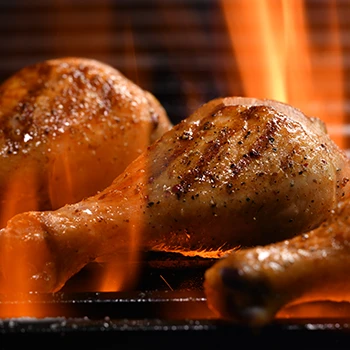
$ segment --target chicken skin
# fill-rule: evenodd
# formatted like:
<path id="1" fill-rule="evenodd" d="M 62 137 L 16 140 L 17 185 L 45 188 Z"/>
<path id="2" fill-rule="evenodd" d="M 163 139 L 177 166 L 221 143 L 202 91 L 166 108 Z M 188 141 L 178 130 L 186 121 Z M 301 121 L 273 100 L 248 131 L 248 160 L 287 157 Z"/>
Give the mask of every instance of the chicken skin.
<path id="1" fill-rule="evenodd" d="M 117 175 L 124 171 L 127 165 L 144 151 L 149 145 L 172 127 L 165 111 L 155 97 L 132 82 L 115 69 L 103 63 L 94 60 L 81 58 L 64 58 L 45 61 L 22 69 L 7 80 L 0 88 L 0 225 L 4 226 L 8 219 L 16 213 L 32 210 L 54 210 L 66 204 L 76 202 L 109 186 Z"/>
<path id="2" fill-rule="evenodd" d="M 316 229 L 285 241 L 238 251 L 214 264 L 205 274 L 205 289 L 209 306 L 220 316 L 253 325 L 263 325 L 271 321 L 279 310 L 285 306 L 297 303 L 319 301 L 350 301 L 350 281 L 349 277 L 350 255 L 350 200 L 339 204 L 339 207 L 326 222 Z"/>
<path id="3" fill-rule="evenodd" d="M 190 251 L 199 254 L 207 250 L 219 250 L 224 252 L 239 246 L 249 246 L 280 241 L 319 226 L 330 214 L 341 198 L 346 198 L 349 194 L 348 178 L 350 166 L 346 157 L 331 140 L 320 121 L 304 116 L 299 110 L 275 101 L 262 101 L 235 97 L 211 100 L 166 133 L 137 158 L 105 190 L 79 202 L 65 206 L 57 210 L 40 212 L 34 211 L 18 214 L 10 220 L 5 228 L 0 231 L 0 287 L 15 290 L 21 287 L 16 282 L 25 280 L 28 289 L 49 292 L 59 290 L 69 278 L 90 262 L 108 255 L 127 251 L 136 241 L 138 250 Z"/>

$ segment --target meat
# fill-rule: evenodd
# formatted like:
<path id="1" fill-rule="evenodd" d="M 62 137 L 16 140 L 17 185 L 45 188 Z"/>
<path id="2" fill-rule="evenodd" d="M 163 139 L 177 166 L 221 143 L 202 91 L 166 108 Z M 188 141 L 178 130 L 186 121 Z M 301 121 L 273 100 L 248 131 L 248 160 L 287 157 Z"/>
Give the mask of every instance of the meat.
<path id="1" fill-rule="evenodd" d="M 3 83 L 0 89 L 0 226 L 4 225 L 11 216 L 17 213 L 30 210 L 49 210 L 56 209 L 68 203 L 74 203 L 107 187 L 127 166 L 133 160 L 153 142 L 172 126 L 165 111 L 155 97 L 129 80 L 114 68 L 94 60 L 68 57 L 46 61 L 22 69 Z"/>
<path id="2" fill-rule="evenodd" d="M 214 264 L 205 274 L 205 290 L 210 307 L 222 317 L 253 325 L 263 325 L 271 321 L 279 310 L 285 306 L 297 303 L 328 300 L 335 301 L 350 301 L 350 280 L 348 274 L 348 269 L 350 265 L 350 200 L 339 203 L 339 207 L 326 222 L 316 229 L 288 240 L 261 247 L 240 250 Z"/>
<path id="3" fill-rule="evenodd" d="M 17 281 L 27 281 L 26 285 L 29 290 L 44 291 L 58 291 L 67 280 L 89 262 L 126 251 L 137 242 L 139 250 L 158 250 L 192 252 L 199 255 L 208 250 L 228 251 L 238 246 L 249 246 L 269 243 L 282 240 L 317 227 L 328 217 L 341 198 L 347 198 L 349 194 L 348 182 L 349 164 L 345 156 L 330 139 L 323 126 L 318 120 L 305 117 L 300 111 L 278 102 L 239 98 L 224 98 L 211 101 L 201 107 L 190 116 L 167 132 L 138 157 L 104 190 L 77 203 L 67 205 L 54 211 L 28 212 L 16 215 L 0 233 L 0 287 L 15 290 L 20 288 Z"/>

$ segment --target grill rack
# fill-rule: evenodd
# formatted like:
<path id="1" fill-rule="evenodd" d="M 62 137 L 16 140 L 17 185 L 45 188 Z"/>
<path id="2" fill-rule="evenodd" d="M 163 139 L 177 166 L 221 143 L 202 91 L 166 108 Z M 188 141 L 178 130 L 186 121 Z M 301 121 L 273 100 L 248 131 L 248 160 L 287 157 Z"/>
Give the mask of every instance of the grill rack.
<path id="1" fill-rule="evenodd" d="M 77 274 L 59 293 L 47 294 L 39 293 L 0 295 L 0 314 L 4 315 L 4 310 L 10 310 L 12 316 L 0 318 L 0 349 L 13 349 L 25 345 L 41 349 L 50 346 L 66 346 L 74 342 L 78 344 L 82 341 L 85 349 L 104 349 L 121 348 L 136 349 L 149 346 L 153 349 L 192 349 L 198 347 L 205 349 L 221 348 L 242 344 L 246 347 L 263 345 L 272 348 L 347 348 L 350 341 L 350 317 L 301 318 L 277 319 L 270 324 L 261 328 L 252 328 L 217 318 L 208 307 L 203 288 L 203 272 L 215 261 L 206 259 L 192 258 L 184 258 L 175 254 L 151 253 L 142 263 L 142 277 L 134 290 L 119 292 L 102 292 L 86 291 L 86 282 L 101 271 L 102 264 L 95 264 Z M 32 310 L 31 317 L 20 316 L 24 306 Z M 339 305 L 346 310 L 342 315 L 350 315 L 350 305 Z M 158 276 L 164 276 L 169 283 L 167 284 Z M 16 316 L 16 307 L 19 312 Z M 32 312 L 37 309 L 37 314 Z"/>
<path id="2" fill-rule="evenodd" d="M 150 346 L 154 349 L 191 349 L 195 346 L 204 349 L 222 348 L 240 344 L 246 346 L 268 346 L 272 348 L 347 348 L 350 340 L 350 319 L 281 319 L 261 328 L 252 328 L 216 318 L 208 308 L 204 295 L 188 296 L 186 292 L 135 293 L 135 294 L 115 292 L 109 293 L 99 293 L 71 294 L 58 293 L 41 298 L 40 302 L 31 297 L 29 303 L 41 303 L 41 306 L 54 306 L 55 315 L 42 318 L 28 317 L 10 318 L 0 320 L 0 349 L 17 348 L 23 344 L 41 349 L 51 345 L 66 346 L 74 342 L 82 341 L 85 349 L 108 349 L 124 347 L 133 349 Z M 58 316 L 61 312 L 65 312 L 70 309 L 70 316 Z M 2 301 L 2 304 L 10 304 L 14 301 Z"/>

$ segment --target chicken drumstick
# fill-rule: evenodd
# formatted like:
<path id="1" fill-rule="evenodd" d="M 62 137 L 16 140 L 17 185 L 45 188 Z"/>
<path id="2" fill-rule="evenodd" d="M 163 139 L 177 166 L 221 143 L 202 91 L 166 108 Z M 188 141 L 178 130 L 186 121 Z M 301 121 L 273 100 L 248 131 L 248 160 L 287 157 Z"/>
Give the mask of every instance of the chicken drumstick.
<path id="1" fill-rule="evenodd" d="M 56 209 L 66 204 L 76 202 L 109 186 L 115 177 L 125 170 L 127 165 L 172 126 L 163 108 L 153 95 L 143 90 L 125 77 L 117 70 L 99 61 L 82 58 L 67 57 L 45 61 L 24 68 L 12 76 L 0 86 L 0 225 L 4 225 L 10 217 L 19 212 L 31 210 L 49 210 Z"/>
<path id="2" fill-rule="evenodd" d="M 0 233 L 0 287 L 17 290 L 15 271 L 17 265 L 22 279 L 27 280 L 28 290 L 55 291 L 61 288 L 68 279 L 88 263 L 109 254 L 127 251 L 137 235 L 140 250 L 162 249 L 200 252 L 204 250 L 231 249 L 239 245 L 247 246 L 275 242 L 316 227 L 325 220 L 341 198 L 348 196 L 349 163 L 346 157 L 330 139 L 323 126 L 318 120 L 305 117 L 300 111 L 279 102 L 240 98 L 225 98 L 211 101 L 200 108 L 157 140 L 102 192 L 77 203 L 65 206 L 55 211 L 21 213 L 12 218 Z"/>
<path id="3" fill-rule="evenodd" d="M 218 314 L 223 317 L 254 325 L 262 325 L 270 322 L 281 308 L 289 304 L 316 301 L 350 301 L 350 281 L 349 277 L 350 255 L 350 201 L 348 200 L 339 205 L 338 209 L 332 214 L 329 220 L 316 229 L 282 242 L 238 251 L 216 263 L 205 274 L 205 289 L 209 306 Z"/>

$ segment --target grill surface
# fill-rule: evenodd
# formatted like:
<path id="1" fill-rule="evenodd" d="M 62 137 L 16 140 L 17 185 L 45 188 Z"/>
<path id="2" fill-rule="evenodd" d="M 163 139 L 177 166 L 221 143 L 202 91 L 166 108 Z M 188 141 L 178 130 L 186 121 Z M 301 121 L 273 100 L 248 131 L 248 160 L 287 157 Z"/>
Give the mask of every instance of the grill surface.
<path id="1" fill-rule="evenodd" d="M 205 297 L 198 292 L 196 296 L 189 296 L 187 292 L 160 292 L 152 293 L 90 293 L 71 295 L 60 293 L 44 296 L 39 303 L 43 306 L 48 306 L 57 313 L 54 317 L 34 318 L 12 318 L 0 320 L 0 349 L 18 348 L 24 340 L 26 346 L 41 348 L 52 346 L 65 346 L 74 341 L 82 343 L 85 349 L 107 349 L 115 347 L 140 348 L 146 345 L 153 349 L 180 348 L 189 349 L 195 347 L 206 349 L 242 344 L 246 346 L 268 346 L 274 348 L 345 348 L 349 344 L 350 319 L 305 319 L 277 320 L 264 328 L 255 329 L 216 319 L 207 307 Z M 36 295 L 29 296 L 30 303 L 35 303 Z M 71 316 L 56 316 L 61 312 L 67 314 L 68 309 Z M 2 305 L 12 302 L 7 299 Z"/>
<path id="2" fill-rule="evenodd" d="M 0 80 L 3 81 L 22 67 L 42 60 L 66 56 L 84 56 L 101 60 L 115 67 L 144 88 L 154 93 L 164 106 L 175 124 L 203 103 L 218 96 L 241 95 L 243 90 L 219 1 L 213 0 L 170 0 L 166 2 L 114 0 L 58 1 L 33 0 L 29 1 L 0 1 L 1 33 Z M 216 319 L 207 306 L 202 289 L 203 273 L 212 261 L 190 260 L 191 270 L 186 265 L 188 261 L 167 256 L 151 256 L 134 291 L 119 293 L 95 293 L 96 285 L 90 281 L 92 275 L 99 275 L 100 265 L 95 265 L 83 271 L 66 285 L 62 293 L 51 295 L 22 295 L 0 296 L 0 317 L 6 309 L 13 316 L 0 318 L 0 348 L 7 349 L 23 347 L 22 342 L 28 347 L 43 348 L 64 346 L 74 341 L 80 342 L 79 347 L 105 349 L 116 347 L 168 349 L 233 347 L 243 343 L 244 347 L 265 345 L 274 348 L 348 348 L 349 339 L 350 318 L 307 318 L 278 320 L 262 329 L 252 329 Z M 326 45 L 330 40 L 329 27 L 330 19 L 329 6 L 334 5 L 339 27 L 345 79 L 349 77 L 350 46 L 348 41 L 350 8 L 347 1 L 307 0 L 305 5 L 310 33 L 310 45 L 316 49 L 313 61 L 319 81 L 315 82 L 321 96 L 327 96 L 326 108 L 333 107 L 335 111 L 344 107 L 333 96 L 335 74 L 331 76 L 318 73 L 332 70 L 334 52 Z M 349 111 L 350 84 L 344 84 L 345 110 Z M 33 317 L 20 317 L 23 305 L 31 308 Z M 243 31 L 240 40 L 251 44 Z M 256 62 L 256 56 L 250 59 L 252 70 Z M 346 147 L 349 148 L 349 134 L 346 134 Z M 348 115 L 344 123 L 349 124 Z M 38 314 L 32 312 L 36 306 Z"/>
<path id="3" fill-rule="evenodd" d="M 267 346 L 274 348 L 346 348 L 350 341 L 350 318 L 301 318 L 279 319 L 264 328 L 255 329 L 218 319 L 208 308 L 202 285 L 204 271 L 213 261 L 195 258 L 182 258 L 173 254 L 162 254 L 152 253 L 147 258 L 147 262 L 143 262 L 142 278 L 135 290 L 120 292 L 82 292 L 86 287 L 86 282 L 91 280 L 91 276 L 99 273 L 101 265 L 93 265 L 73 278 L 61 292 L 50 294 L 22 294 L 0 295 L 0 315 L 10 311 L 11 317 L 0 318 L 0 349 L 10 349 L 25 345 L 37 348 L 46 348 L 50 346 L 66 346 L 75 341 L 86 349 L 137 348 L 149 346 L 153 349 L 192 349 L 196 347 L 203 349 L 210 349 L 244 344 L 244 347 L 253 346 Z M 31 317 L 23 317 L 23 310 L 31 309 Z"/>

